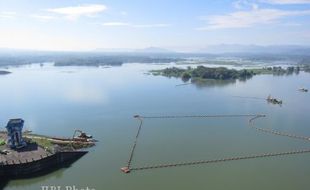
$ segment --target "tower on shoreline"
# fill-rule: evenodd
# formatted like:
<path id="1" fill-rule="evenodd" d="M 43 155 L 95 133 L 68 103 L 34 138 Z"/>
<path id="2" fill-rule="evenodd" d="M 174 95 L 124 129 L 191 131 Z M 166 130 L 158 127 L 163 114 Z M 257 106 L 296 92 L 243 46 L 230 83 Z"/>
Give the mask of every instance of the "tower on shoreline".
<path id="1" fill-rule="evenodd" d="M 8 139 L 7 143 L 10 148 L 15 149 L 19 149 L 24 147 L 27 145 L 22 136 L 22 131 L 24 124 L 24 120 L 19 118 L 17 119 L 10 119 L 8 123 L 7 124 L 6 128 L 8 133 Z"/>

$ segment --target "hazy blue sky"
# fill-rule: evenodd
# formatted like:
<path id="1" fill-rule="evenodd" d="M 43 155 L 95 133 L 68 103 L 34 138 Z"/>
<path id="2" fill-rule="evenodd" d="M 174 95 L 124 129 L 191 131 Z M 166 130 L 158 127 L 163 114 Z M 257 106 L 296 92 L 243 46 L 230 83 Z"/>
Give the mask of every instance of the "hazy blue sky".
<path id="1" fill-rule="evenodd" d="M 152 46 L 181 50 L 195 50 L 208 45 L 225 43 L 269 45 L 290 44 L 310 45 L 310 0 L 106 0 L 102 1 L 92 0 L 0 0 L 0 48 L 11 48 L 53 50 L 90 50 L 98 48 L 142 48 Z"/>

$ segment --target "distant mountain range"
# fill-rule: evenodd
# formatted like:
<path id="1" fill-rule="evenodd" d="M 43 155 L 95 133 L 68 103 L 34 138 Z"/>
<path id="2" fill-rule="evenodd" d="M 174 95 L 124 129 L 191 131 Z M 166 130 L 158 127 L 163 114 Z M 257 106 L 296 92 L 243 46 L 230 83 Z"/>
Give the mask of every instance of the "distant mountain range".
<path id="1" fill-rule="evenodd" d="M 146 48 L 140 49 L 116 48 L 112 49 L 108 48 L 103 48 L 95 49 L 95 52 L 105 52 L 110 53 L 108 52 L 115 53 L 177 53 L 171 50 L 166 49 L 158 47 L 148 47 Z"/>
<path id="2" fill-rule="evenodd" d="M 310 46 L 289 45 L 272 45 L 268 46 L 250 45 L 230 44 L 223 44 L 219 45 L 214 45 L 208 46 L 197 51 L 200 53 L 223 54 L 221 53 L 251 53 L 260 54 L 264 53 L 269 54 L 281 54 L 285 53 L 296 54 L 310 54 Z"/>
<path id="3" fill-rule="evenodd" d="M 221 44 L 219 45 L 212 45 L 189 52 L 187 53 L 196 53 L 219 54 L 232 54 L 237 53 L 237 54 L 241 53 L 262 54 L 287 54 L 285 53 L 294 54 L 310 54 L 310 46 L 290 45 L 273 45 L 267 46 L 251 45 L 229 44 Z M 133 53 L 157 53 L 162 54 L 175 53 L 179 53 L 179 52 L 171 50 L 158 47 L 147 47 L 149 48 L 139 49 L 96 49 L 95 52 L 104 52 Z"/>
<path id="4" fill-rule="evenodd" d="M 199 50 L 191 52 L 183 53 L 157 47 L 150 47 L 142 49 L 99 49 L 92 51 L 70 51 L 42 51 L 30 50 L 10 49 L 0 48 L 0 66 L 13 65 L 22 65 L 32 63 L 54 62 L 56 66 L 78 65 L 76 66 L 89 65 L 93 66 L 108 65 L 121 65 L 124 63 L 167 63 L 181 61 L 194 58 L 213 60 L 218 58 L 231 60 L 231 59 L 235 60 L 236 58 L 249 61 L 260 62 L 273 62 L 277 61 L 304 64 L 310 64 L 310 47 L 308 46 L 287 45 L 283 46 L 267 46 L 249 45 L 224 44 L 218 45 L 208 46 Z"/>
<path id="5" fill-rule="evenodd" d="M 136 52 L 145 53 L 175 53 L 174 51 L 162 48 L 156 47 L 147 47 L 149 48 L 140 49 L 136 50 Z"/>
<path id="6" fill-rule="evenodd" d="M 133 54 L 192 54 L 279 54 L 302 55 L 310 55 L 310 46 L 292 45 L 272 45 L 268 46 L 252 45 L 228 44 L 222 44 L 218 45 L 211 45 L 195 50 L 185 53 L 159 47 L 149 47 L 141 49 L 117 48 L 101 48 L 90 51 L 80 52 L 83 53 L 105 53 L 109 54 L 110 53 L 115 54 L 113 53 L 120 54 L 124 53 Z M 21 54 L 25 53 L 34 55 L 35 54 L 63 53 L 70 53 L 70 51 L 66 51 L 62 52 L 58 51 L 43 51 L 15 49 L 0 48 L 0 54 Z M 72 54 L 75 51 L 71 51 Z"/>

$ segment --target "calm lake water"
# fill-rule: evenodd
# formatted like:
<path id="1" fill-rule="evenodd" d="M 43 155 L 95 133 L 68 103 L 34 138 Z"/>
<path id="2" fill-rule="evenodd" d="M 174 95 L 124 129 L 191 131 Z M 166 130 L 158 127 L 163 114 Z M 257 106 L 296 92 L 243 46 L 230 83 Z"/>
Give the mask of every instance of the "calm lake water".
<path id="1" fill-rule="evenodd" d="M 148 70 L 167 67 L 166 65 L 126 64 L 120 67 L 103 68 L 87 67 L 54 67 L 50 65 L 42 67 L 36 65 L 11 68 L 12 74 L 0 77 L 0 126 L 4 128 L 9 118 L 21 117 L 25 119 L 25 127 L 36 133 L 57 136 L 72 136 L 75 129 L 82 129 L 100 141 L 88 154 L 68 168 L 59 170 L 44 176 L 30 179 L 9 181 L 5 186 L 4 190 L 39 190 L 44 185 L 66 186 L 74 185 L 78 188 L 86 188 L 117 190 L 121 189 L 132 190 L 173 190 L 205 189 L 218 190 L 239 190 L 243 189 L 260 190 L 293 190 L 291 189 L 308 190 L 310 186 L 310 154 L 305 154 L 219 163 L 132 172 L 127 175 L 120 172 L 120 168 L 126 165 L 139 122 L 132 117 L 136 114 L 147 115 L 190 115 L 213 114 L 249 114 L 262 113 L 268 116 L 256 121 L 256 126 L 275 129 L 310 137 L 310 93 L 303 93 L 296 90 L 301 87 L 310 87 L 310 74 L 302 73 L 298 75 L 282 76 L 261 75 L 244 82 L 207 84 L 203 86 L 187 85 L 178 87 L 174 86 L 183 82 L 179 79 L 173 79 L 145 74 Z M 248 127 L 247 118 L 146 120 L 142 129 L 133 160 L 132 166 L 212 159 L 261 153 L 286 151 L 310 147 L 310 142 L 262 133 Z M 238 98 L 233 96 L 244 96 L 265 98 L 270 94 L 285 101 L 282 106 L 267 104 L 265 100 L 260 99 Z"/>

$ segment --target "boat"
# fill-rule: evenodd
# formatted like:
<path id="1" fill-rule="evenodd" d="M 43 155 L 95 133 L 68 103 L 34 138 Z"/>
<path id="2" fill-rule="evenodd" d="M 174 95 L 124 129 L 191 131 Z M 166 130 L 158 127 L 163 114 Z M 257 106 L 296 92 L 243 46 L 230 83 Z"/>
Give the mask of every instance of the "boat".
<path id="1" fill-rule="evenodd" d="M 268 103 L 277 104 L 278 104 L 282 105 L 283 101 L 282 103 L 282 100 L 281 100 L 274 98 L 270 95 L 269 95 L 266 100 L 267 100 Z"/>
<path id="2" fill-rule="evenodd" d="M 52 142 L 50 147 L 44 146 L 35 141 L 38 139 L 32 139 L 28 137 L 24 137 L 22 131 L 24 120 L 20 119 L 10 119 L 6 127 L 7 131 L 0 131 L 0 139 L 6 139 L 6 144 L 0 146 L 0 179 L 6 179 L 27 178 L 42 175 L 63 167 L 69 167 L 73 163 L 88 153 L 88 151 L 83 149 L 78 149 L 73 146 L 69 146 L 68 142 L 65 147 L 61 144 L 53 143 Z M 71 144 L 76 141 L 71 139 Z M 47 143 L 50 139 L 45 139 Z M 39 139 L 42 141 L 44 139 Z"/>

